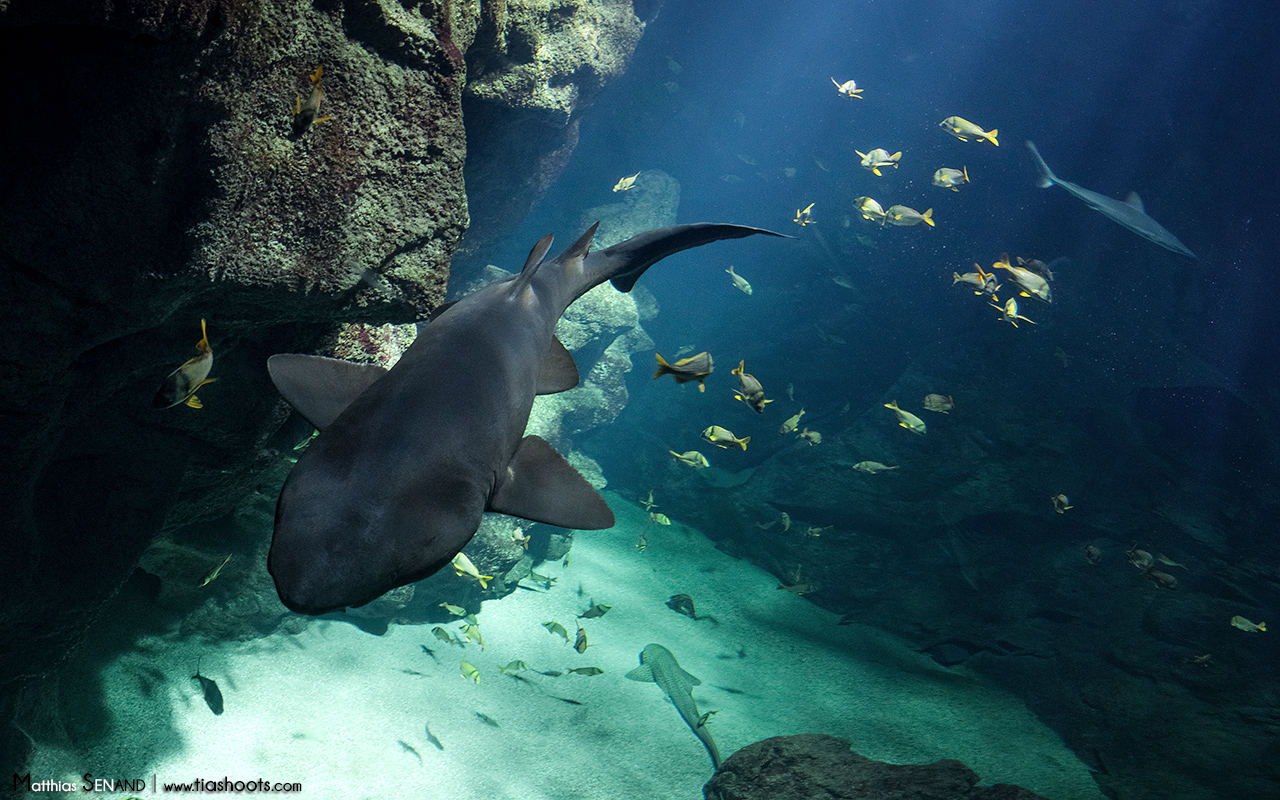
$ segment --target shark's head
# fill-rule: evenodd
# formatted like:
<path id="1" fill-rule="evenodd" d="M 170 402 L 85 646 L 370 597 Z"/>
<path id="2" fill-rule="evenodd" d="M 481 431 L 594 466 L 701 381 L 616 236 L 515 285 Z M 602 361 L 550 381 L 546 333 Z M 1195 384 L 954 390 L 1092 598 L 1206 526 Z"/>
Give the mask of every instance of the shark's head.
<path id="1" fill-rule="evenodd" d="M 372 602 L 390 589 L 420 580 L 444 567 L 474 535 L 482 516 L 484 497 L 475 496 L 474 484 L 446 474 L 413 492 L 401 495 L 401 502 L 352 502 L 352 496 L 317 480 L 293 480 L 293 474 L 283 488 L 277 508 L 276 524 L 267 564 L 282 603 L 295 613 L 316 615 Z M 306 478 L 307 472 L 293 473 Z"/>

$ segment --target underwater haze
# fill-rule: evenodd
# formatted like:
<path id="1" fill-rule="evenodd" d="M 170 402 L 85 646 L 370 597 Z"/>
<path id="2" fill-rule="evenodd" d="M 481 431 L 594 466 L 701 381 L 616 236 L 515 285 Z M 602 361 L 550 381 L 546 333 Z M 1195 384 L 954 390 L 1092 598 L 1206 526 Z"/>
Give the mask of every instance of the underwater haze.
<path id="1" fill-rule="evenodd" d="M 1209 2 L 1058 3 L 669 4 L 647 32 L 629 74 L 586 115 L 575 159 L 526 227 L 526 234 L 581 229 L 583 197 L 608 209 L 613 182 L 641 171 L 630 194 L 642 194 L 652 170 L 679 181 L 679 220 L 733 220 L 797 236 L 786 245 L 697 250 L 645 277 L 659 311 L 642 324 L 662 356 L 710 351 L 716 362 L 705 393 L 650 378 L 652 355 L 637 352 L 627 382 L 631 397 L 615 424 L 577 437 L 618 491 L 663 502 L 661 511 L 785 578 L 799 568 L 816 604 L 903 635 L 922 649 L 977 669 L 1029 703 L 1090 767 L 1103 790 L 1115 797 L 1229 797 L 1280 793 L 1269 712 L 1245 709 L 1277 692 L 1276 645 L 1232 623 L 1275 616 L 1278 558 L 1273 537 L 1277 470 L 1275 322 L 1280 286 L 1271 250 L 1278 233 L 1270 123 L 1280 109 L 1266 77 L 1280 67 L 1276 10 Z M 1120 203 L 1137 191 L 1145 214 L 1196 255 L 1193 259 L 1145 238 L 1058 186 L 1040 189 L 1030 139 L 1059 178 Z M 1018 326 L 952 274 L 991 269 L 1004 253 L 1050 265 L 1052 303 L 1022 295 L 1011 273 L 998 269 L 1000 303 L 1018 301 Z M 936 227 L 883 225 L 861 218 L 854 201 L 863 196 L 932 213 Z M 773 401 L 759 415 L 733 397 L 740 359 Z M 956 139 L 938 124 L 954 114 L 998 134 L 998 143 Z M 745 450 L 713 447 L 699 436 L 711 424 L 752 439 Z M 823 443 L 813 446 L 776 430 L 799 410 Z M 926 436 L 912 436 L 883 405 L 895 400 L 928 423 Z M 872 147 L 903 155 L 876 177 L 858 163 Z M 966 169 L 970 181 L 952 191 L 931 184 L 938 168 Z M 712 466 L 697 473 L 663 454 L 703 452 Z M 921 399 L 934 392 L 955 399 L 947 415 L 922 410 Z M 875 475 L 852 470 L 864 460 L 898 468 Z M 753 288 L 743 294 L 724 271 L 731 265 Z M 853 79 L 859 98 L 842 97 L 835 83 Z M 1073 507 L 1058 515 L 1050 498 L 1061 493 Z M 1150 572 L 1173 575 L 1178 588 L 1166 589 Z M 792 221 L 812 202 L 811 225 Z M 794 531 L 831 526 L 815 539 Z"/>
<path id="2" fill-rule="evenodd" d="M 576 303 L 557 328 L 583 378 L 578 388 L 537 398 L 531 425 L 601 492 L 617 519 L 609 530 L 571 531 L 491 513 L 468 548 L 475 573 L 453 566 L 358 609 L 306 618 L 280 606 L 265 566 L 281 484 L 312 428 L 295 414 L 272 441 L 279 461 L 229 521 L 200 520 L 148 555 L 73 656 L 16 704 L 30 760 L 14 767 L 14 796 L 79 797 L 84 772 L 164 783 L 253 779 L 300 784 L 302 798 L 694 799 L 712 777 L 780 768 L 751 746 L 769 738 L 826 733 L 868 758 L 899 765 L 961 760 L 985 787 L 1005 782 L 1054 800 L 1217 800 L 1280 797 L 1280 539 L 1280 400 L 1275 123 L 1280 117 L 1280 7 L 1209 0 L 1058 2 L 667 0 L 646 26 L 626 74 L 573 114 L 578 140 L 564 168 L 525 217 L 470 234 L 495 246 L 454 261 L 447 296 L 455 302 L 501 270 L 519 272 L 535 242 L 553 232 L 557 254 L 599 220 L 595 252 L 646 230 L 694 222 L 732 223 L 786 234 L 713 242 L 664 257 L 625 295 L 606 285 Z M 195 552 L 221 563 L 198 588 L 155 577 Z M 206 407 L 227 407 L 231 376 L 200 392 Z M 77 789 L 18 792 L 22 772 Z M 240 342 L 205 377 L 259 349 Z M 768 798 L 761 785 L 709 798 Z M 678 663 L 640 661 L 664 646 Z M 465 363 L 466 378 L 494 365 Z"/>

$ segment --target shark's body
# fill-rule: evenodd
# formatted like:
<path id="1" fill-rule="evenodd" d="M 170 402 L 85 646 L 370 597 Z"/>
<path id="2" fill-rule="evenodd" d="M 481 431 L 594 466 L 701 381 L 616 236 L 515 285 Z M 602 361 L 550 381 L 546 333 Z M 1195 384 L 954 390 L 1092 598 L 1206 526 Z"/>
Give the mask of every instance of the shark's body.
<path id="1" fill-rule="evenodd" d="M 1145 213 L 1141 200 L 1136 193 L 1131 193 L 1126 201 L 1119 201 L 1058 178 L 1045 163 L 1034 143 L 1027 141 L 1027 146 L 1033 154 L 1041 174 L 1040 183 L 1041 188 L 1047 188 L 1056 184 L 1094 209 L 1124 227 L 1158 245 L 1174 252 L 1193 258 L 1195 254 L 1161 225 Z"/>
<path id="2" fill-rule="evenodd" d="M 702 684 L 699 679 L 682 669 L 671 652 L 662 645 L 652 643 L 645 646 L 640 655 L 641 666 L 627 673 L 627 679 L 645 682 L 653 681 L 667 694 L 682 718 L 707 749 L 716 770 L 720 767 L 721 761 L 716 745 L 702 719 L 691 693 L 693 686 Z"/>
<path id="3" fill-rule="evenodd" d="M 626 292 L 647 268 L 668 255 L 717 240 L 772 232 L 734 225 L 697 224 L 650 231 L 588 255 L 595 225 L 562 255 L 544 262 L 551 235 L 537 243 L 520 275 L 484 287 L 439 311 L 391 370 L 307 355 L 277 355 L 268 360 L 270 375 L 283 396 L 321 431 L 289 474 L 279 498 L 268 566 L 283 604 L 299 613 L 315 614 L 365 604 L 392 589 L 427 577 L 446 565 L 471 540 L 485 511 L 495 511 L 567 528 L 600 529 L 613 526 L 614 516 L 598 493 L 544 440 L 524 433 L 535 395 L 564 391 L 578 384 L 578 373 L 572 358 L 553 333 L 557 320 L 575 299 L 607 279 Z"/>

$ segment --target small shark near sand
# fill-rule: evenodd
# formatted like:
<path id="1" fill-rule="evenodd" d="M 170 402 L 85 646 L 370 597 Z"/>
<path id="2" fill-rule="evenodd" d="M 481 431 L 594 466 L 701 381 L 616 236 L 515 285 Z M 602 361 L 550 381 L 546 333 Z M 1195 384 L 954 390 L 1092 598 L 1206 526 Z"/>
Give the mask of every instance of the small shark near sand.
<path id="1" fill-rule="evenodd" d="M 716 745 L 705 725 L 691 693 L 692 687 L 702 683 L 699 679 L 682 669 L 671 652 L 662 645 L 651 643 L 646 645 L 640 655 L 641 666 L 627 673 L 625 677 L 632 680 L 644 682 L 654 682 L 667 694 L 682 718 L 707 749 L 716 770 L 720 767 L 721 761 Z"/>
<path id="2" fill-rule="evenodd" d="M 1027 145 L 1034 157 L 1041 174 L 1039 185 L 1043 188 L 1058 185 L 1100 213 L 1133 232 L 1164 248 L 1195 259 L 1195 254 L 1167 230 L 1145 213 L 1141 199 L 1133 192 L 1122 202 L 1058 178 L 1046 164 L 1033 142 L 1027 141 Z"/>
<path id="3" fill-rule="evenodd" d="M 269 375 L 284 398 L 320 431 L 289 473 L 279 497 L 267 565 L 283 604 L 297 613 L 316 615 L 370 602 L 391 589 L 428 577 L 449 563 L 473 537 L 485 512 L 497 512 L 561 527 L 590 530 L 612 527 L 615 515 L 591 485 L 544 439 L 524 434 L 535 395 L 563 392 L 577 385 L 580 376 L 571 355 L 553 333 L 558 319 L 572 302 L 606 280 L 628 292 L 648 267 L 674 253 L 720 240 L 775 233 L 751 227 L 703 223 L 654 229 L 602 250 L 589 252 L 596 225 L 560 256 L 543 261 L 553 239 L 549 234 L 534 246 L 520 274 L 489 285 L 440 308 L 391 370 L 310 355 L 278 354 L 268 360 Z"/>

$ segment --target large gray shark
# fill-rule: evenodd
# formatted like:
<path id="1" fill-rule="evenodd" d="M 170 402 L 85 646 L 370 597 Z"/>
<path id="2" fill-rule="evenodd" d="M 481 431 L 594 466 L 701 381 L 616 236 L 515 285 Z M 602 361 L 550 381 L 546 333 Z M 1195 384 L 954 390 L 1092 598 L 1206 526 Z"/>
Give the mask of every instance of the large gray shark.
<path id="1" fill-rule="evenodd" d="M 699 679 L 682 669 L 671 652 L 662 645 L 651 643 L 646 645 L 640 655 L 641 666 L 628 672 L 625 677 L 632 680 L 656 683 L 668 696 L 685 722 L 706 747 L 716 770 L 720 768 L 721 760 L 714 741 L 703 722 L 691 693 L 692 687 L 702 683 Z"/>
<path id="2" fill-rule="evenodd" d="M 1039 185 L 1043 189 L 1057 184 L 1097 211 L 1133 232 L 1164 248 L 1195 259 L 1196 255 L 1173 235 L 1145 213 L 1141 199 L 1132 191 L 1124 202 L 1100 194 L 1059 178 L 1048 167 L 1033 142 L 1027 140 L 1026 144 L 1034 156 L 1041 174 Z"/>
<path id="3" fill-rule="evenodd" d="M 535 395 L 566 391 L 579 383 L 577 365 L 553 332 L 559 318 L 574 300 L 607 280 L 627 292 L 648 267 L 671 254 L 718 240 L 775 232 L 727 224 L 691 224 L 652 230 L 597 252 L 588 253 L 598 222 L 563 254 L 544 262 L 552 240 L 550 234 L 535 245 L 519 275 L 488 285 L 438 310 L 391 370 L 310 355 L 280 354 L 268 359 L 268 371 L 279 392 L 321 432 L 300 457 L 281 488 L 268 564 L 282 602 L 295 613 L 316 614 L 368 603 L 389 590 L 425 578 L 449 563 L 473 537 L 486 510 L 563 527 L 590 530 L 612 527 L 615 518 L 602 497 L 544 439 L 524 434 Z"/>

